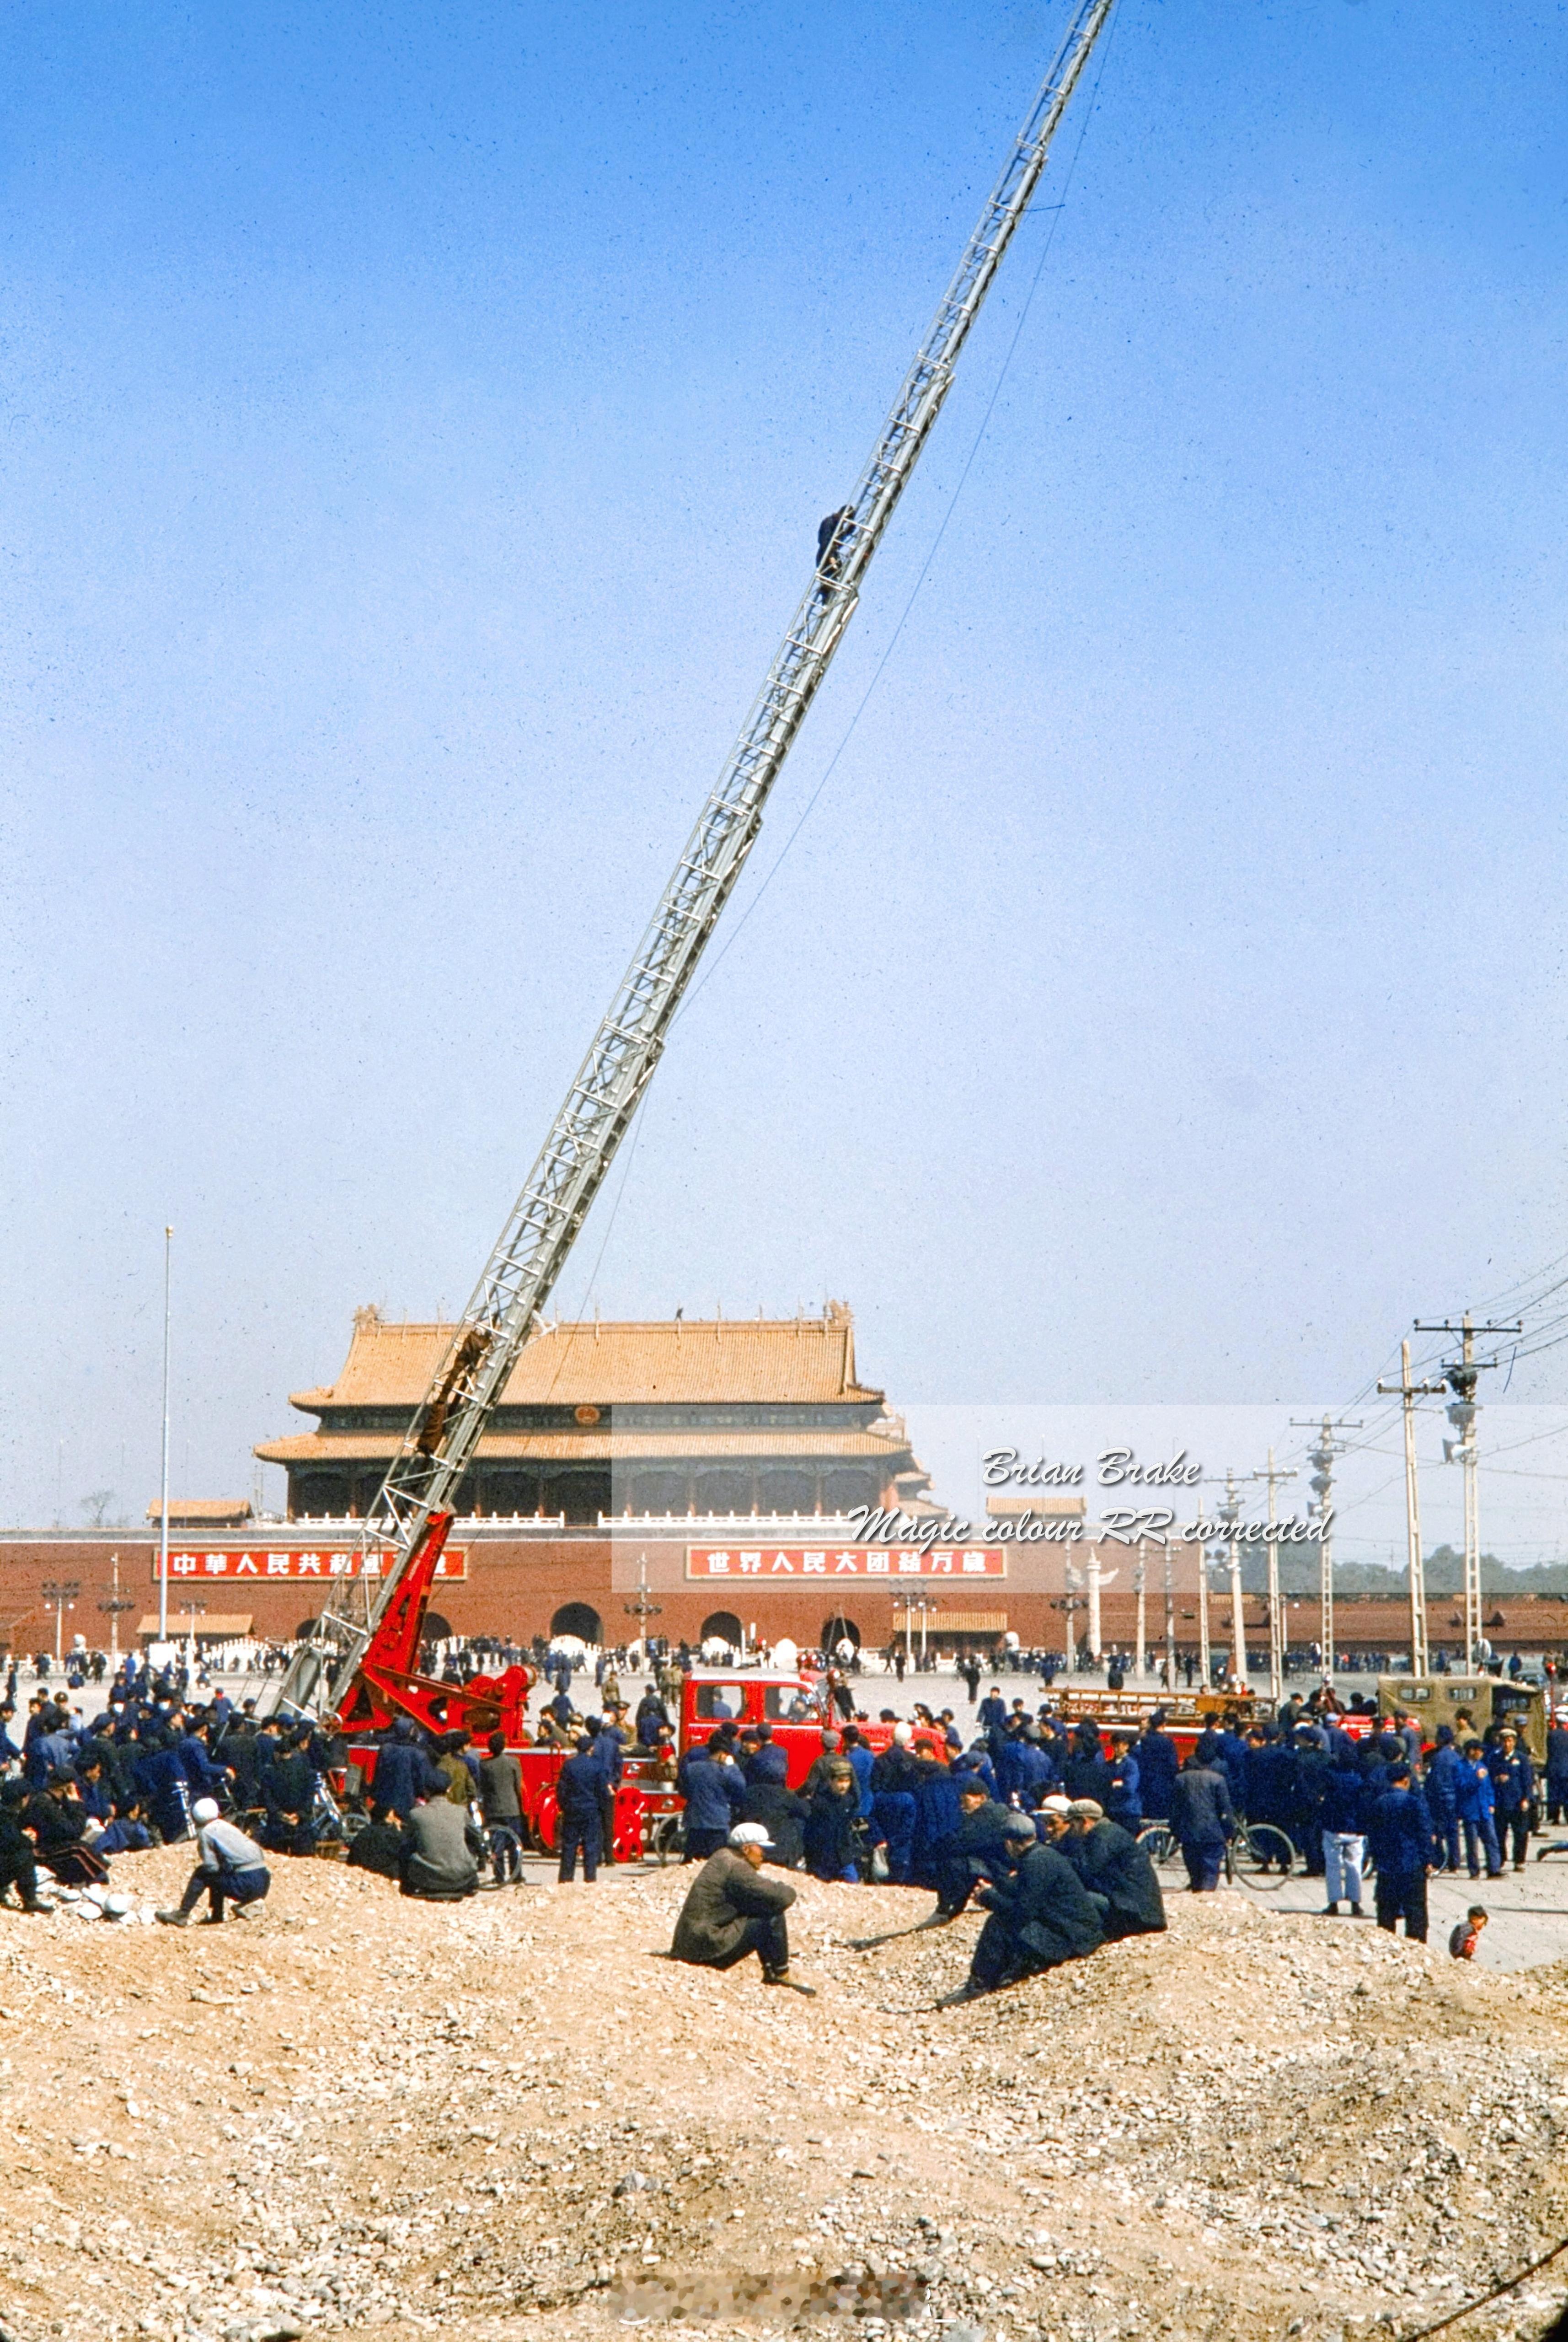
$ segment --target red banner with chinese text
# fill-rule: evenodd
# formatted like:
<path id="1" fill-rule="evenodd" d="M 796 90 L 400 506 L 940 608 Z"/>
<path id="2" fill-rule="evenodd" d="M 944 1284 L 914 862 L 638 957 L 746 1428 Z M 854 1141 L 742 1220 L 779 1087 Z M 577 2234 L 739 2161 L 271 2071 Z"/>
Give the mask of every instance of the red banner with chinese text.
<path id="1" fill-rule="evenodd" d="M 170 1583 L 193 1581 L 263 1583 L 293 1580 L 322 1580 L 365 1576 L 388 1576 L 396 1563 L 394 1555 L 363 1556 L 351 1549 L 302 1548 L 278 1549 L 169 1551 L 168 1570 Z M 434 1576 L 440 1580 L 466 1579 L 466 1549 L 447 1546 L 440 1557 Z M 158 1581 L 160 1556 L 155 1551 L 151 1566 L 154 1583 Z"/>
<path id="2" fill-rule="evenodd" d="M 1003 1548 L 981 1546 L 926 1547 L 859 1546 L 847 1548 L 769 1546 L 687 1546 L 686 1576 L 697 1580 L 748 1578 L 781 1584 L 805 1579 L 849 1579 L 904 1581 L 1004 1579 L 1007 1556 Z"/>

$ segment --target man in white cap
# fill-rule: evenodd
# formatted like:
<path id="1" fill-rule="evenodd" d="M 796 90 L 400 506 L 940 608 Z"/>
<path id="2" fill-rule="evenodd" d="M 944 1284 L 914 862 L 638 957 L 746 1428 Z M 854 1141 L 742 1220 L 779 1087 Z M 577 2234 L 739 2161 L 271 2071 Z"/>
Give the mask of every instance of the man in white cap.
<path id="1" fill-rule="evenodd" d="M 678 1961 L 727 1970 L 755 1952 L 761 1960 L 763 1983 L 812 1997 L 814 1988 L 795 1981 L 790 1973 L 788 1938 L 784 1913 L 796 1898 L 796 1889 L 782 1878 L 760 1876 L 772 1842 L 761 1823 L 739 1823 L 729 1831 L 726 1844 L 709 1856 L 690 1887 L 675 1927 L 671 1957 Z"/>
<path id="2" fill-rule="evenodd" d="M 197 1827 L 198 1861 L 178 1907 L 155 1914 L 159 1924 L 184 1927 L 190 1924 L 192 1911 L 205 1891 L 208 1897 L 209 1911 L 201 1924 L 223 1924 L 226 1902 L 234 1902 L 236 1918 L 245 1917 L 246 1907 L 265 1897 L 272 1883 L 262 1848 L 233 1823 L 224 1819 L 215 1799 L 201 1798 L 191 1810 Z"/>

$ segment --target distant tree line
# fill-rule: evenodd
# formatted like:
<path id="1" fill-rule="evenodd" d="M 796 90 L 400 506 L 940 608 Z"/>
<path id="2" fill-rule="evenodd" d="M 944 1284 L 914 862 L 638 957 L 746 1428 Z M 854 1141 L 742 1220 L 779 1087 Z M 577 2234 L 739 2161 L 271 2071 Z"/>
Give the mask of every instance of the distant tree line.
<path id="1" fill-rule="evenodd" d="M 1483 1553 L 1480 1561 L 1483 1592 L 1518 1597 L 1533 1595 L 1568 1595 L 1568 1560 L 1541 1563 L 1527 1568 L 1506 1567 L 1494 1555 Z M 1334 1583 L 1338 1594 L 1397 1598 L 1405 1592 L 1406 1581 L 1404 1568 L 1366 1562 L 1335 1562 Z M 1434 1596 L 1460 1595 L 1463 1585 L 1463 1557 L 1462 1552 L 1446 1542 L 1429 1551 L 1424 1560 L 1427 1592 Z M 1316 1592 L 1319 1582 L 1316 1548 L 1281 1547 L 1280 1572 L 1283 1591 L 1296 1595 Z M 1261 1548 L 1249 1549 L 1243 1562 L 1243 1584 L 1247 1592 L 1261 1594 L 1267 1590 L 1267 1557 Z"/>

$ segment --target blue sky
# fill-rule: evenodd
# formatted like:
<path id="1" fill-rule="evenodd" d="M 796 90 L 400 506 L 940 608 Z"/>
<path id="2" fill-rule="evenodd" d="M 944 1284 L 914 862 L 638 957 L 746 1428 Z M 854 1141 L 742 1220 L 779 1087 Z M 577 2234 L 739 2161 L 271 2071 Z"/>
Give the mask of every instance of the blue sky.
<path id="1" fill-rule="evenodd" d="M 106 1484 L 136 1513 L 155 1490 L 161 1227 L 177 1226 L 175 1480 L 197 1494 L 248 1489 L 250 1443 L 289 1424 L 286 1391 L 331 1376 L 360 1301 L 418 1316 L 462 1302 L 804 583 L 817 520 L 850 485 L 1053 49 L 1061 5 L 841 0 L 837 6 L 121 10 L 16 5 L 0 25 L 5 815 L 9 1281 L 0 1516 L 39 1520 Z M 1083 101 L 1022 233 L 730 913 L 730 948 L 690 1008 L 560 1296 L 614 1315 L 854 1305 L 865 1371 L 909 1402 L 1333 1403 L 1379 1370 L 1409 1320 L 1483 1300 L 1562 1251 L 1564 14 L 1365 0 L 1123 0 L 1092 114 Z M 777 860 L 903 620 L 885 669 L 799 836 Z M 1056 231 L 978 452 L 964 477 L 1054 221 Z M 1548 1352 L 1512 1395 L 1550 1404 L 1563 1377 Z"/>

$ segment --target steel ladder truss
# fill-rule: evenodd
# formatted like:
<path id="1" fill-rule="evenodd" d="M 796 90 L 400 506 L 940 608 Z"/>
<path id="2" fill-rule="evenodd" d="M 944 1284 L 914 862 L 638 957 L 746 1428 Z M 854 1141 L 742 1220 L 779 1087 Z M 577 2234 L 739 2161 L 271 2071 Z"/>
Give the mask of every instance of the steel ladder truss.
<path id="1" fill-rule="evenodd" d="M 1044 172 L 1051 142 L 1114 6 L 1114 0 L 1080 0 L 1052 69 L 1030 113 L 736 743 L 451 1339 L 440 1366 L 361 1530 L 355 1574 L 335 1581 L 335 1596 L 280 1683 L 276 1704 L 305 1711 L 344 1691 L 436 1516 L 451 1516 L 458 1486 L 658 1063 L 679 1004 L 758 834 L 767 797 L 856 606 L 861 582 L 945 399 L 964 340 Z"/>

